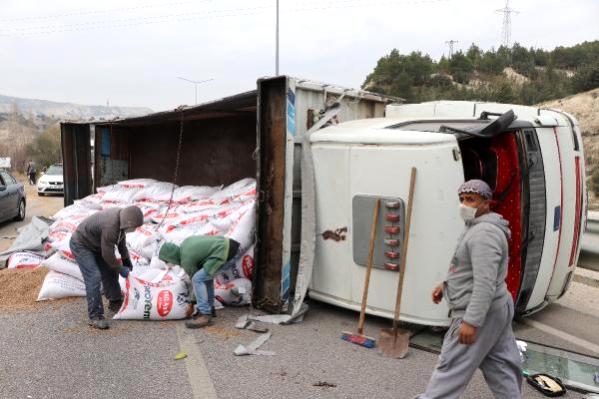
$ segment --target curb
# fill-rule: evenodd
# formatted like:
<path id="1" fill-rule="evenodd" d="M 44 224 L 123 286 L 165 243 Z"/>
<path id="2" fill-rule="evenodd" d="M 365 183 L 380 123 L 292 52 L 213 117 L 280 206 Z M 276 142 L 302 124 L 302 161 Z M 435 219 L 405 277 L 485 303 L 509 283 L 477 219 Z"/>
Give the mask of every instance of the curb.
<path id="1" fill-rule="evenodd" d="M 599 272 L 592 271 L 590 270 L 577 268 L 574 275 L 573 280 L 575 282 L 587 285 L 588 286 L 596 288 L 599 288 Z"/>

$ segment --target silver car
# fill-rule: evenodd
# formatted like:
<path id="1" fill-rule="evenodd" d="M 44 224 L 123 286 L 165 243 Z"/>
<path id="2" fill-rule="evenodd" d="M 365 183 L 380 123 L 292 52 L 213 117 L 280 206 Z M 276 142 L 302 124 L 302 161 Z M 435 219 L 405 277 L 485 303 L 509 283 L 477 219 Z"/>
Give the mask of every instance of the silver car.
<path id="1" fill-rule="evenodd" d="M 9 173 L 3 170 L 0 170 L 0 221 L 4 221 L 13 219 L 19 221 L 24 219 L 26 214 L 26 194 L 22 183 L 17 182 L 15 178 Z"/>

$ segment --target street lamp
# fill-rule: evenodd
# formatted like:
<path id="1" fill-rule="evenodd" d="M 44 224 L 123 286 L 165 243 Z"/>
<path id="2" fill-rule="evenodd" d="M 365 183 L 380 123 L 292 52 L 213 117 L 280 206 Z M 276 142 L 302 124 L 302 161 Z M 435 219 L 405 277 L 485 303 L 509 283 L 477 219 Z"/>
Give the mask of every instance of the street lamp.
<path id="1" fill-rule="evenodd" d="M 215 80 L 212 78 L 205 80 L 200 81 L 196 81 L 188 79 L 181 77 L 177 77 L 178 79 L 186 81 L 194 84 L 195 92 L 195 103 L 197 106 L 198 92 L 198 86 L 199 84 Z"/>
<path id="2" fill-rule="evenodd" d="M 275 76 L 279 76 L 279 0 L 276 0 L 276 41 L 275 48 L 276 46 L 275 63 Z"/>

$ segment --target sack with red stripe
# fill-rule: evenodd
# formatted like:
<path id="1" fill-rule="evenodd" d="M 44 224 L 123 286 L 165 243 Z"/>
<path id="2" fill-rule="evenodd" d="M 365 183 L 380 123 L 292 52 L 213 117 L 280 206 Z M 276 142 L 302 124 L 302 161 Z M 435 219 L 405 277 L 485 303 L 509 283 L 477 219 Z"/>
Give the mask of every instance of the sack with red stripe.
<path id="1" fill-rule="evenodd" d="M 35 253 L 27 252 L 16 252 L 10 255 L 6 263 L 6 267 L 10 269 L 13 268 L 37 268 L 44 259 L 43 256 Z"/>
<path id="2" fill-rule="evenodd" d="M 113 319 L 154 320 L 171 320 L 188 318 L 192 313 L 193 309 L 190 300 L 190 285 L 184 276 L 185 272 L 181 270 L 177 273 L 171 269 L 163 271 L 151 281 L 130 275 L 125 281 L 124 300 L 122 307 Z"/>
<path id="3" fill-rule="evenodd" d="M 250 280 L 243 278 L 239 278 L 224 284 L 215 283 L 215 298 L 224 305 L 233 306 L 243 306 L 251 304 L 251 296 L 252 284 Z"/>
<path id="4" fill-rule="evenodd" d="M 215 281 L 221 284 L 225 284 L 233 280 L 241 278 L 252 280 L 252 277 L 255 263 L 254 260 L 254 252 L 255 246 L 253 245 L 242 254 L 236 262 L 235 267 L 227 270 L 222 271 L 215 276 Z"/>

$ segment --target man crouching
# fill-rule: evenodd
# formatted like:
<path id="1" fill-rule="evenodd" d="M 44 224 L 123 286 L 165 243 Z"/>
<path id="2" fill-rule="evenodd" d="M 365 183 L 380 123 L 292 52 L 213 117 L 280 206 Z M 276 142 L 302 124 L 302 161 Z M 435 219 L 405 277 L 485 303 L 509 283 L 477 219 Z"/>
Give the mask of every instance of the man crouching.
<path id="1" fill-rule="evenodd" d="M 197 303 L 193 318 L 185 323 L 187 328 L 201 328 L 211 324 L 214 311 L 214 285 L 213 278 L 215 274 L 233 267 L 238 257 L 240 243 L 236 241 L 222 236 L 192 236 L 185 239 L 180 246 L 168 242 L 163 244 L 159 252 L 159 258 L 168 264 L 180 265 L 191 278 L 192 283 Z"/>
<path id="2" fill-rule="evenodd" d="M 459 188 L 460 213 L 466 224 L 451 262 L 446 280 L 432 291 L 432 301 L 438 305 L 444 297 L 450 309 L 451 325 L 445 336 L 438 362 L 424 394 L 416 397 L 422 399 L 445 399 L 460 398 L 476 369 L 480 368 L 487 383 L 495 398 L 502 399 L 521 399 L 521 360 L 512 328 L 514 306 L 505 281 L 508 265 L 508 240 L 511 234 L 506 220 L 496 213 L 490 211 L 491 189 L 483 180 L 470 180 Z"/>

